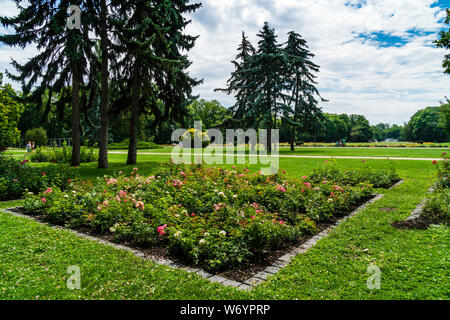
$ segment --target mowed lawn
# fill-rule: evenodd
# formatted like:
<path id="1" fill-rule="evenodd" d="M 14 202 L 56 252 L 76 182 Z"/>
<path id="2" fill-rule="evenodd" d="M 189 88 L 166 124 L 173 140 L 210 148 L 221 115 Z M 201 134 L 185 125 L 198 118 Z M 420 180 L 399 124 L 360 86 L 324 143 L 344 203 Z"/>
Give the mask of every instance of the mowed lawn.
<path id="1" fill-rule="evenodd" d="M 394 221 L 405 219 L 424 197 L 436 177 L 431 161 L 411 161 L 336 159 L 338 168 L 361 168 L 366 165 L 374 167 L 395 167 L 405 183 L 391 190 L 376 190 L 386 196 L 354 217 L 346 221 L 306 253 L 297 256 L 289 266 L 250 292 L 244 292 L 217 284 L 213 284 L 196 275 L 137 258 L 130 253 L 77 237 L 68 231 L 56 230 L 24 218 L 18 218 L 6 213 L 0 214 L 0 299 L 7 299 L 450 299 L 450 274 L 449 261 L 450 233 L 448 227 L 434 226 L 427 230 L 397 230 L 389 224 Z M 111 168 L 105 171 L 96 170 L 96 164 L 83 164 L 77 170 L 82 179 L 92 179 L 119 171 L 131 171 L 134 166 L 125 166 L 126 154 L 110 154 Z M 323 159 L 308 159 L 280 158 L 280 167 L 295 176 L 307 175 L 314 168 L 323 164 Z M 152 174 L 160 164 L 170 159 L 168 155 L 139 155 L 139 174 Z M 67 268 L 73 265 L 79 266 L 81 271 L 81 290 L 68 290 L 66 286 Z M 381 269 L 381 290 L 371 290 L 367 288 L 366 282 L 370 275 L 366 270 L 373 263 Z M 401 150 L 415 157 L 425 157 L 423 152 L 434 151 L 433 157 L 438 157 L 442 150 L 411 150 Z M 21 201 L 0 203 L 0 209 L 18 205 Z M 373 150 L 362 149 L 357 151 L 366 155 Z M 259 170 L 260 166 L 250 166 L 250 170 Z M 50 164 L 38 164 L 44 167 Z"/>
<path id="2" fill-rule="evenodd" d="M 355 148 L 357 147 L 347 148 L 319 147 L 297 147 L 294 152 L 287 147 L 281 147 L 278 152 L 280 156 L 310 156 L 333 157 L 339 156 L 352 157 L 379 157 L 384 158 L 388 157 L 411 158 L 424 158 L 437 159 L 441 157 L 443 152 L 448 152 L 450 148 L 385 148 L 377 147 Z M 166 147 L 160 149 L 138 150 L 138 153 L 143 154 L 172 154 L 172 147 Z M 13 155 L 18 157 L 26 155 L 26 150 L 19 149 L 7 150 L 7 154 Z M 126 154 L 128 150 L 111 150 L 109 154 L 113 156 L 115 155 Z M 229 152 L 226 148 L 223 148 L 223 153 L 225 154 Z M 120 156 L 113 159 L 120 159 Z"/>

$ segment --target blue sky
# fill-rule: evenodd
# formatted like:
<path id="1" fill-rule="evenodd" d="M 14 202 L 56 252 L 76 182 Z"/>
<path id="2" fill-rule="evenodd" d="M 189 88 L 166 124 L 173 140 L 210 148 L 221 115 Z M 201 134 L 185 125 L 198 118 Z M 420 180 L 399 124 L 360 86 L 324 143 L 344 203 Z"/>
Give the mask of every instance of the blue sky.
<path id="1" fill-rule="evenodd" d="M 215 88 L 224 87 L 234 66 L 229 62 L 234 59 L 241 35 L 244 30 L 255 45 L 257 41 L 256 34 L 266 20 L 277 30 L 279 43 L 285 42 L 287 32 L 293 30 L 299 33 L 307 40 L 311 50 L 315 55 L 314 62 L 322 66 L 318 79 L 320 92 L 329 102 L 320 104 L 324 111 L 334 113 L 357 113 L 365 115 L 373 125 L 380 122 L 401 124 L 419 109 L 439 103 L 446 96 L 450 96 L 450 75 L 443 75 L 441 65 L 445 50 L 434 48 L 432 42 L 437 38 L 437 34 L 444 26 L 444 8 L 450 7 L 450 0 L 232 0 L 202 0 L 203 7 L 191 15 L 192 23 L 187 29 L 190 34 L 200 35 L 196 46 L 189 54 L 193 64 L 190 69 L 191 75 L 204 79 L 204 84 L 194 90 L 204 99 L 216 99 L 229 108 L 234 102 L 233 97 L 213 92 Z M 0 46 L 0 71 L 8 68 L 11 57 L 23 62 L 37 52 L 34 48 L 20 49 Z M 0 15 L 12 15 L 17 12 L 11 0 L 0 0 Z"/>
<path id="2" fill-rule="evenodd" d="M 194 63 L 191 68 L 191 74 L 204 79 L 204 84 L 195 91 L 204 98 L 217 99 L 227 107 L 234 103 L 233 97 L 213 92 L 214 88 L 223 87 L 234 67 L 229 61 L 234 59 L 242 30 L 246 32 L 254 45 L 257 41 L 256 34 L 266 20 L 277 30 L 279 42 L 284 42 L 288 31 L 295 30 L 307 40 L 311 50 L 316 55 L 314 61 L 322 67 L 318 78 L 320 91 L 329 102 L 320 104 L 324 111 L 334 113 L 357 113 L 365 115 L 373 125 L 380 122 L 401 124 L 418 110 L 427 106 L 436 105 L 446 96 L 450 96 L 450 76 L 443 74 L 441 65 L 445 51 L 434 47 L 432 42 L 437 39 L 437 34 L 444 26 L 444 8 L 450 7 L 450 0 L 367 0 L 363 1 L 353 0 L 230 0 L 224 1 L 206 0 L 203 7 L 192 15 L 193 23 L 188 29 L 191 33 L 201 35 L 190 55 Z"/>

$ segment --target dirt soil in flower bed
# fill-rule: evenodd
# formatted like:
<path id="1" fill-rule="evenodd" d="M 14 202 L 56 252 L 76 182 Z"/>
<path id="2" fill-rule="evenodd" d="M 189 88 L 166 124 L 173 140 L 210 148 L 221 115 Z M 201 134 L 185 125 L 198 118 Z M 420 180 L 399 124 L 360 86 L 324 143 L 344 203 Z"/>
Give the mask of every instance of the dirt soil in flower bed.
<path id="1" fill-rule="evenodd" d="M 305 242 L 316 234 L 306 234 L 298 241 L 294 243 L 289 243 L 276 250 L 262 251 L 255 254 L 252 261 L 242 263 L 238 266 L 234 266 L 228 269 L 214 273 L 214 274 L 240 282 L 245 281 L 274 263 L 279 258 Z M 76 231 L 88 235 L 104 240 L 124 245 L 139 251 L 145 254 L 147 258 L 160 259 L 169 259 L 179 264 L 188 266 L 188 264 L 177 256 L 171 254 L 163 244 L 156 244 L 150 247 L 146 247 L 128 242 L 120 242 L 114 241 L 114 236 L 111 234 L 99 234 L 87 228 L 77 228 Z M 332 226 L 339 220 L 346 216 L 333 217 L 328 222 L 317 223 L 318 233 Z M 45 223 L 45 216 L 33 215 L 32 217 Z M 15 209 L 10 209 L 10 211 L 26 214 L 20 207 Z M 353 206 L 348 214 L 349 215 L 360 206 Z M 374 197 L 363 200 L 362 205 Z M 205 269 L 202 265 L 191 266 Z"/>
<path id="2" fill-rule="evenodd" d="M 428 229 L 431 225 L 436 224 L 440 224 L 445 222 L 444 220 L 430 219 L 420 216 L 418 218 L 410 220 L 402 221 L 398 221 L 391 224 L 394 227 L 398 229 L 402 230 L 406 229 L 407 230 L 415 229 L 422 230 Z"/>

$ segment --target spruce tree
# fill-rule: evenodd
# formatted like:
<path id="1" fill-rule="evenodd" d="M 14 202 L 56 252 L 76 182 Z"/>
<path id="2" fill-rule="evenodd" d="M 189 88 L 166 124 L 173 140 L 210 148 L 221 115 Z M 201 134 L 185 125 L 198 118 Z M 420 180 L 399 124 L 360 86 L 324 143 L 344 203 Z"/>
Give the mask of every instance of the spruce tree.
<path id="1" fill-rule="evenodd" d="M 72 87 L 71 95 L 72 115 L 72 165 L 77 167 L 80 163 L 80 140 L 79 136 L 80 128 L 80 87 L 87 69 L 87 58 L 93 45 L 89 39 L 89 17 L 83 17 L 81 30 L 75 29 L 70 30 L 66 29 L 67 15 L 67 10 L 70 5 L 78 5 L 83 10 L 89 1 L 71 1 L 63 0 L 59 1 L 45 0 L 30 1 L 24 4 L 20 1 L 15 0 L 19 13 L 14 17 L 0 17 L 0 21 L 4 27 L 13 29 L 15 33 L 0 35 L 0 42 L 10 46 L 17 46 L 24 48 L 34 44 L 40 52 L 23 65 L 12 59 L 12 64 L 19 74 L 15 75 L 8 73 L 9 77 L 23 84 L 23 91 L 30 101 L 39 101 L 37 106 L 42 105 L 42 97 L 48 88 L 51 92 L 57 92 L 68 86 Z M 31 87 L 36 87 L 31 95 Z"/>
<path id="2" fill-rule="evenodd" d="M 215 89 L 216 92 L 223 92 L 229 95 L 233 93 L 236 101 L 236 104 L 230 108 L 234 117 L 227 122 L 232 121 L 242 126 L 247 127 L 249 124 L 254 126 L 255 122 L 252 114 L 248 114 L 249 106 L 249 95 L 250 93 L 248 88 L 249 82 L 249 78 L 241 76 L 244 69 L 246 69 L 250 58 L 255 54 L 256 50 L 250 42 L 243 31 L 242 34 L 242 39 L 240 44 L 237 49 L 238 53 L 236 57 L 232 62 L 235 68 L 227 82 L 227 88 Z"/>
<path id="3" fill-rule="evenodd" d="M 284 114 L 284 119 L 291 127 L 291 150 L 294 151 L 295 139 L 297 128 L 301 128 L 305 134 L 311 127 L 311 123 L 319 120 L 318 116 L 321 112 L 320 108 L 317 106 L 318 102 L 315 97 L 319 97 L 323 101 L 327 101 L 321 98 L 319 92 L 315 86 L 317 83 L 315 73 L 319 72 L 319 67 L 310 60 L 315 56 L 309 50 L 307 43 L 298 33 L 292 31 L 288 33 L 288 40 L 283 51 L 287 60 L 286 72 L 284 76 L 286 81 L 285 85 L 287 94 L 285 98 L 289 103 L 291 109 Z"/>
<path id="4" fill-rule="evenodd" d="M 166 0 L 157 0 L 151 1 L 137 0 L 124 3 L 119 1 L 119 16 L 123 17 L 115 22 L 118 29 L 118 45 L 124 57 L 118 62 L 116 76 L 125 80 L 131 86 L 131 93 L 124 90 L 123 95 L 131 95 L 130 136 L 127 164 L 135 164 L 137 160 L 138 126 L 138 120 L 141 113 L 147 111 L 152 112 L 156 119 L 155 123 L 172 120 L 183 120 L 183 116 L 187 114 L 187 107 L 192 91 L 192 87 L 200 83 L 188 75 L 186 70 L 191 64 L 186 55 L 181 51 L 189 51 L 194 45 L 196 38 L 182 33 L 189 21 L 182 14 L 195 11 L 201 4 L 190 4 L 185 0 L 172 1 Z M 158 101 L 164 101 L 164 111 L 160 107 Z"/>
<path id="5" fill-rule="evenodd" d="M 244 70 L 239 71 L 239 81 L 245 84 L 242 88 L 247 90 L 249 103 L 245 114 L 249 117 L 253 117 L 255 123 L 262 122 L 267 131 L 267 151 L 272 152 L 272 130 L 276 125 L 276 118 L 278 114 L 286 109 L 286 105 L 282 102 L 284 83 L 283 74 L 286 67 L 286 60 L 276 39 L 275 31 L 266 22 L 258 35 L 260 39 L 256 53 L 249 58 Z"/>

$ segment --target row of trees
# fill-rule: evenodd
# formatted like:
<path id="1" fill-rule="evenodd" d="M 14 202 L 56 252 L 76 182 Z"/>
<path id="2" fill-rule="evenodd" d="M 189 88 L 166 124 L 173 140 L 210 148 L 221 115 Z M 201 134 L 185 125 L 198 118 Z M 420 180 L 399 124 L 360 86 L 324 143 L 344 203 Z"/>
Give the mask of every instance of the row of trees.
<path id="1" fill-rule="evenodd" d="M 267 150 L 272 151 L 271 130 L 277 127 L 279 120 L 291 130 L 291 147 L 294 148 L 295 137 L 297 131 L 306 132 L 311 129 L 310 125 L 320 118 L 322 110 L 317 106 L 319 98 L 323 101 L 316 87 L 315 73 L 319 72 L 319 66 L 310 61 L 314 56 L 309 50 L 306 42 L 298 33 L 291 31 L 288 35 L 288 41 L 284 44 L 278 44 L 275 32 L 266 22 L 258 34 L 259 40 L 256 50 L 243 33 L 241 43 L 238 48 L 238 54 L 233 62 L 235 69 L 228 81 L 226 88 L 215 90 L 234 95 L 236 103 L 231 109 L 233 117 L 223 123 L 230 125 L 235 125 L 245 128 L 256 128 L 263 127 L 268 130 Z"/>
<path id="2" fill-rule="evenodd" d="M 44 119 L 49 114 L 52 105 L 57 104 L 60 121 L 65 117 L 66 106 L 70 104 L 73 151 L 72 165 L 77 166 L 80 162 L 80 145 L 81 113 L 94 127 L 99 125 L 99 168 L 108 167 L 107 151 L 108 145 L 109 114 L 114 111 L 126 109 L 129 122 L 129 146 L 127 163 L 136 164 L 139 119 L 142 114 L 151 114 L 154 120 L 152 126 L 156 126 L 173 121 L 182 121 L 187 107 L 193 99 L 192 88 L 201 82 L 190 77 L 186 70 L 191 63 L 185 54 L 194 46 L 196 37 L 185 34 L 184 29 L 190 21 L 186 19 L 185 14 L 197 10 L 202 4 L 189 4 L 189 0 L 135 0 L 125 1 L 87 0 L 67 1 L 38 0 L 25 3 L 17 2 L 18 15 L 14 17 L 0 17 L 0 21 L 4 27 L 11 28 L 14 32 L 0 36 L 0 42 L 6 45 L 23 47 L 36 46 L 40 52 L 24 64 L 12 61 L 17 73 L 7 73 L 10 78 L 23 84 L 23 102 L 44 110 Z M 70 5 L 77 5 L 83 11 L 81 29 L 66 29 L 67 10 Z M 99 123 L 92 123 L 89 115 L 93 112 L 98 114 Z"/>

